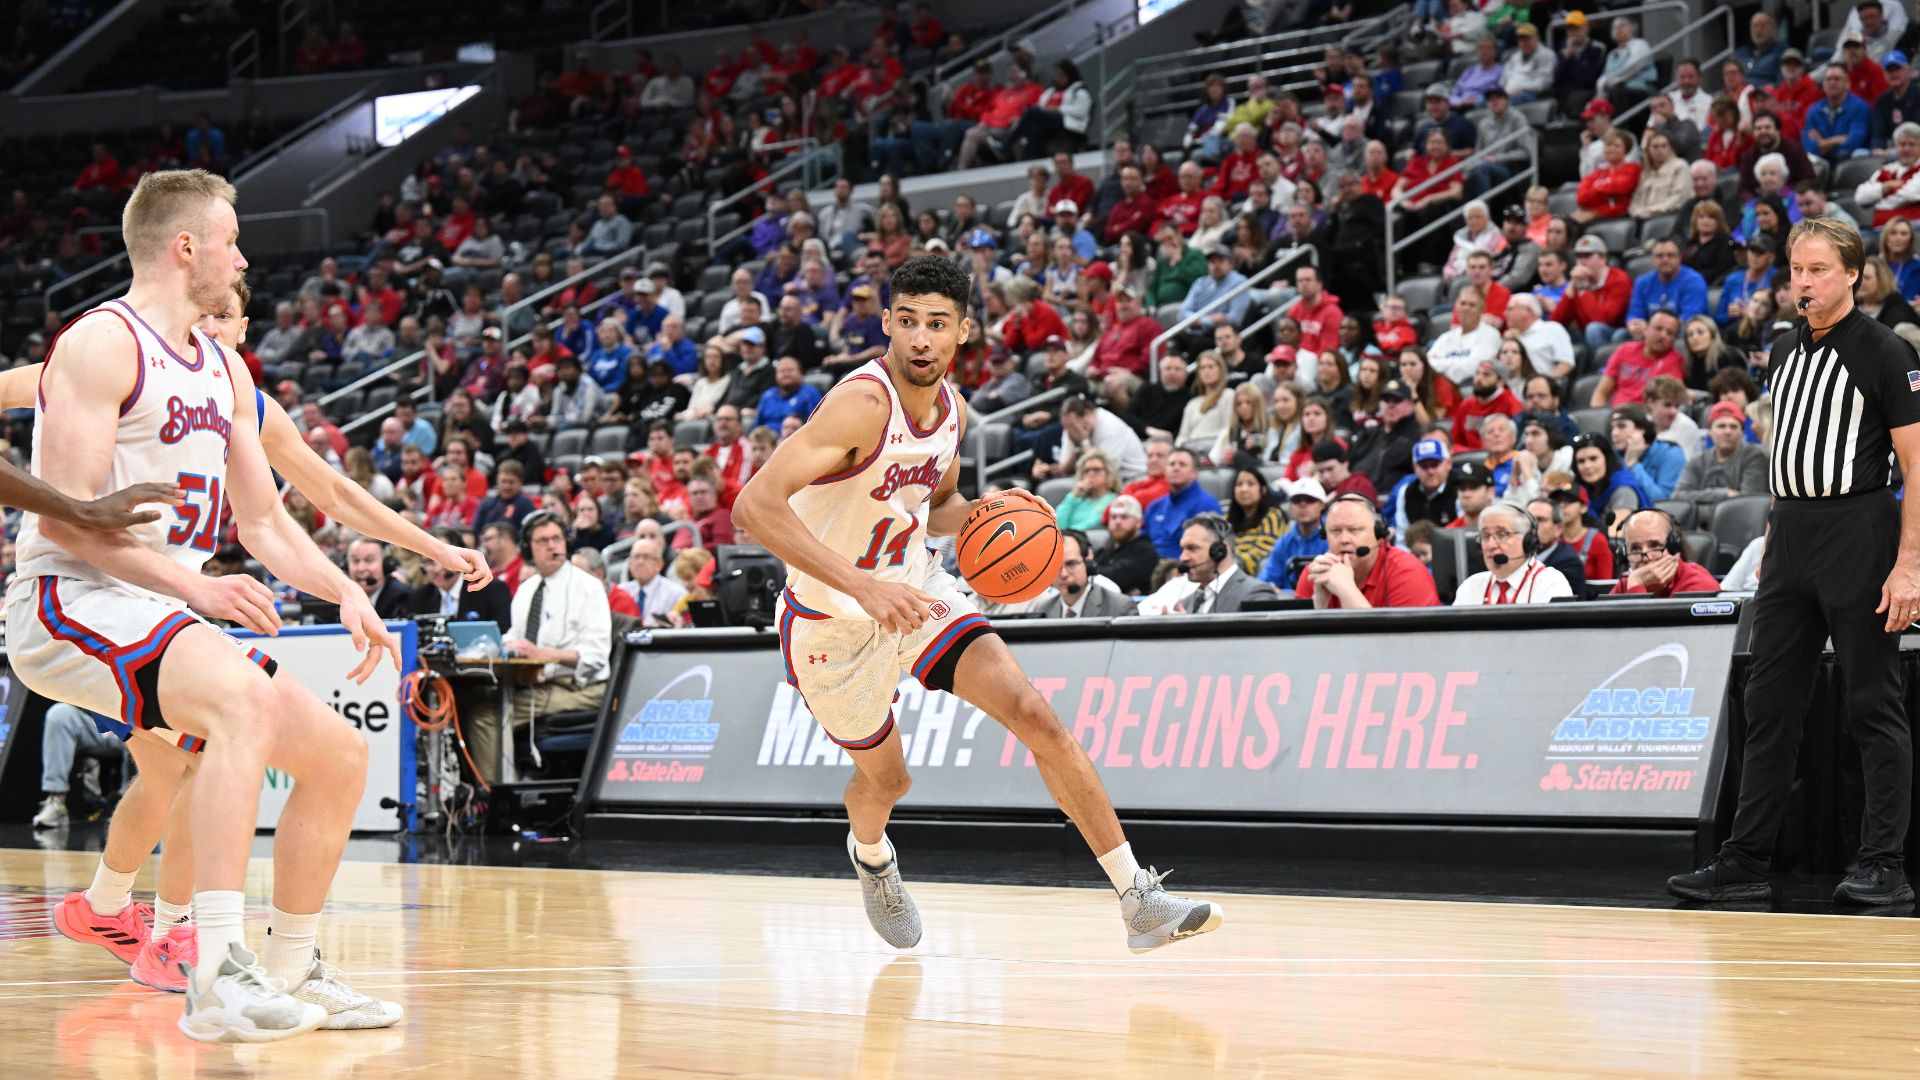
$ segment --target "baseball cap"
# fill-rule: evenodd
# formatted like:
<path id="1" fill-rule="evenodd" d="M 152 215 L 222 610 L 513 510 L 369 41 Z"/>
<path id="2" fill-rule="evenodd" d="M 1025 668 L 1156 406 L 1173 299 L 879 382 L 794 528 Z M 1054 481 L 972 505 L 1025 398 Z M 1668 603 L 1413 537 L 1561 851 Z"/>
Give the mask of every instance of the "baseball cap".
<path id="1" fill-rule="evenodd" d="M 1451 475 L 1456 487 L 1490 486 L 1493 481 L 1491 474 L 1485 464 L 1477 461 L 1465 461 L 1455 465 Z"/>
<path id="2" fill-rule="evenodd" d="M 1504 220 L 1527 223 L 1529 219 L 1525 207 L 1518 205 L 1510 205 L 1504 210 L 1502 215 Z"/>
<path id="3" fill-rule="evenodd" d="M 648 263 L 645 272 L 646 276 L 650 277 L 661 276 L 671 276 L 670 268 L 663 262 L 655 262 Z"/>
<path id="4" fill-rule="evenodd" d="M 1503 98 L 1509 98 L 1508 92 L 1504 86 L 1497 83 L 1483 91 L 1483 98 L 1490 98 L 1496 96 Z"/>
<path id="5" fill-rule="evenodd" d="M 1613 112 L 1613 107 L 1607 99 L 1602 97 L 1597 97 L 1589 101 L 1581 114 L 1581 119 L 1589 119 L 1598 115 L 1612 116 Z"/>
<path id="6" fill-rule="evenodd" d="M 1055 334 L 1047 337 L 1043 345 L 1044 348 L 1050 349 L 1058 347 L 1063 349 L 1067 347 L 1067 342 L 1061 335 Z"/>
<path id="7" fill-rule="evenodd" d="M 1859 29 L 1846 31 L 1841 40 L 1842 45 L 1859 45 L 1864 43 L 1863 34 Z"/>
<path id="8" fill-rule="evenodd" d="M 1748 238 L 1744 245 L 1749 252 L 1759 252 L 1769 255 L 1777 254 L 1774 243 L 1770 236 L 1756 233 Z"/>
<path id="9" fill-rule="evenodd" d="M 502 340 L 502 333 L 499 327 L 487 327 L 482 332 L 482 338 L 489 340 Z"/>
<path id="10" fill-rule="evenodd" d="M 1417 441 L 1412 453 L 1412 459 L 1415 464 L 1427 463 L 1448 460 L 1450 456 L 1446 446 L 1439 438 L 1427 438 Z"/>
<path id="11" fill-rule="evenodd" d="M 1587 15 L 1583 12 L 1578 10 L 1567 13 L 1565 20 L 1567 26 L 1579 26 L 1584 27 L 1588 21 Z"/>
<path id="12" fill-rule="evenodd" d="M 624 281 L 637 279 L 641 277 L 641 271 L 635 267 L 629 266 L 622 269 L 620 273 L 620 279 Z"/>
<path id="13" fill-rule="evenodd" d="M 1556 488 L 1546 493 L 1547 500 L 1555 502 L 1580 503 L 1584 501 L 1579 490 L 1575 487 Z"/>
<path id="14" fill-rule="evenodd" d="M 1109 504 L 1106 513 L 1109 518 L 1117 513 L 1138 518 L 1143 516 L 1143 508 L 1138 499 L 1133 496 L 1123 494 L 1115 497 Z"/>
<path id="15" fill-rule="evenodd" d="M 861 284 L 853 287 L 850 291 L 850 297 L 854 299 L 865 299 L 870 300 L 875 298 L 875 290 L 869 285 L 865 284 Z"/>
<path id="16" fill-rule="evenodd" d="M 763 346 L 765 345 L 765 335 L 762 329 L 756 326 L 742 331 L 740 336 L 743 341 Z"/>
<path id="17" fill-rule="evenodd" d="M 1447 84 L 1438 82 L 1430 84 L 1425 90 L 1423 98 L 1437 98 L 1446 99 L 1450 97 L 1450 90 Z"/>
<path id="18" fill-rule="evenodd" d="M 1538 37 L 1538 31 L 1536 27 L 1530 22 L 1520 22 L 1515 31 L 1517 37 Z"/>
<path id="19" fill-rule="evenodd" d="M 1223 244 L 1215 244 L 1208 248 L 1206 255 L 1207 259 L 1222 258 L 1229 259 L 1233 258 L 1231 249 Z"/>
<path id="20" fill-rule="evenodd" d="M 1628 422 L 1640 428 L 1651 437 L 1654 431 L 1654 424 L 1649 411 L 1644 405 L 1628 404 L 1613 409 L 1609 417 L 1609 423 Z"/>
<path id="21" fill-rule="evenodd" d="M 1275 346 L 1267 355 L 1268 364 L 1282 363 L 1291 364 L 1297 363 L 1297 347 L 1281 344 Z"/>
<path id="22" fill-rule="evenodd" d="M 1885 54 L 1881 62 L 1882 68 L 1903 67 L 1908 65 L 1909 59 L 1906 53 L 1900 50 L 1892 50 Z"/>
<path id="23" fill-rule="evenodd" d="M 1079 211 L 1078 205 L 1072 199 L 1061 199 L 1053 204 L 1051 210 L 1053 214 L 1070 213 L 1078 215 Z"/>
<path id="24" fill-rule="evenodd" d="M 1413 396 L 1412 392 L 1404 381 L 1396 378 L 1387 381 L 1381 386 L 1380 395 L 1381 399 L 1393 398 L 1401 400 L 1411 400 Z"/>
<path id="25" fill-rule="evenodd" d="M 1576 255 L 1597 254 L 1604 255 L 1608 254 L 1606 242 L 1599 235 L 1589 234 L 1581 237 L 1576 243 L 1574 249 Z"/>
<path id="26" fill-rule="evenodd" d="M 1723 417 L 1729 417 L 1744 425 L 1746 418 L 1745 412 L 1735 403 L 1728 401 L 1721 401 L 1712 406 L 1708 411 L 1708 418 L 1709 424 Z"/>
<path id="27" fill-rule="evenodd" d="M 925 246 L 925 250 L 930 253 L 937 250 L 944 252 L 951 250 L 946 241 L 940 238 L 936 237 L 928 240 Z"/>
<path id="28" fill-rule="evenodd" d="M 508 434 L 519 433 L 525 433 L 529 431 L 529 427 L 525 420 L 516 418 L 507 421 L 504 426 L 504 432 Z"/>
<path id="29" fill-rule="evenodd" d="M 1783 64 L 1791 62 L 1803 66 L 1805 65 L 1805 58 L 1803 53 L 1797 48 L 1788 48 L 1782 54 L 1779 62 Z"/>
<path id="30" fill-rule="evenodd" d="M 650 278 L 641 277 L 636 283 L 635 288 L 636 293 L 644 295 L 654 295 L 658 291 L 657 287 Z"/>
<path id="31" fill-rule="evenodd" d="M 275 385 L 275 394 L 291 392 L 301 392 L 301 387 L 296 381 L 289 379 L 284 379 Z"/>
<path id="32" fill-rule="evenodd" d="M 998 242 L 994 234 L 989 230 L 983 228 L 974 230 L 966 236 L 968 244 L 973 247 L 997 248 Z"/>
<path id="33" fill-rule="evenodd" d="M 617 156 L 628 157 L 632 156 L 632 151 L 628 146 L 620 145 L 615 150 Z"/>
<path id="34" fill-rule="evenodd" d="M 1328 500 L 1327 492 L 1317 478 L 1310 476 L 1292 483 L 1287 494 L 1288 501 L 1309 500 L 1324 503 Z"/>
<path id="35" fill-rule="evenodd" d="M 1114 290 L 1116 296 L 1122 295 L 1137 298 L 1141 298 L 1142 294 L 1139 288 L 1130 282 L 1122 282 Z"/>
<path id="36" fill-rule="evenodd" d="M 1094 261 L 1082 273 L 1087 277 L 1111 282 L 1114 276 L 1110 264 L 1104 261 Z"/>

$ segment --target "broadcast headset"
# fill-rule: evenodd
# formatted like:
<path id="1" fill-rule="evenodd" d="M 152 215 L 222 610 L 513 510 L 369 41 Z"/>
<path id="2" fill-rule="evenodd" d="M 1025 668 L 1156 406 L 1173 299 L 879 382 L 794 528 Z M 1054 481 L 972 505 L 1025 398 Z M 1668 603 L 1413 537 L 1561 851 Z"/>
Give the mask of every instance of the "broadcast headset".
<path id="1" fill-rule="evenodd" d="M 1512 512 L 1520 521 L 1525 523 L 1525 530 L 1521 535 L 1523 559 L 1530 558 L 1539 553 L 1540 545 L 1537 524 L 1530 513 L 1523 507 L 1513 503 L 1504 501 L 1493 505 L 1502 507 Z M 1497 553 L 1488 560 L 1494 565 L 1503 567 L 1510 561 L 1510 557 L 1502 553 Z M 1556 522 L 1558 512 L 1556 508 Z"/>
<path id="2" fill-rule="evenodd" d="M 1667 532 L 1663 547 L 1666 554 L 1681 555 L 1685 552 L 1685 541 L 1676 521 L 1670 513 L 1657 507 L 1638 509 L 1627 518 L 1627 524 L 1631 523 L 1632 517 L 1642 514 L 1656 514 L 1667 522 Z M 1623 544 L 1625 531 L 1623 526 L 1622 530 Z"/>
<path id="3" fill-rule="evenodd" d="M 1224 516 L 1211 513 L 1201 513 L 1188 518 L 1181 529 L 1197 526 L 1205 529 L 1215 537 L 1208 550 L 1208 558 L 1211 566 L 1215 567 L 1228 558 L 1231 550 L 1225 539 L 1232 535 L 1232 528 Z"/>
<path id="4" fill-rule="evenodd" d="M 1390 534 L 1390 529 L 1386 520 L 1373 500 L 1356 492 L 1349 492 L 1336 497 L 1326 505 L 1329 512 L 1333 506 L 1343 503 L 1352 503 L 1364 506 L 1373 518 L 1373 534 L 1375 541 L 1384 544 Z M 1373 546 L 1360 546 L 1353 553 L 1356 558 L 1365 558 L 1373 552 Z"/>
<path id="5" fill-rule="evenodd" d="M 562 525 L 563 535 L 566 531 L 566 522 L 553 511 L 542 509 L 533 512 L 519 523 L 518 538 L 518 545 L 522 558 L 530 563 L 533 558 L 530 536 L 535 527 L 550 523 Z"/>

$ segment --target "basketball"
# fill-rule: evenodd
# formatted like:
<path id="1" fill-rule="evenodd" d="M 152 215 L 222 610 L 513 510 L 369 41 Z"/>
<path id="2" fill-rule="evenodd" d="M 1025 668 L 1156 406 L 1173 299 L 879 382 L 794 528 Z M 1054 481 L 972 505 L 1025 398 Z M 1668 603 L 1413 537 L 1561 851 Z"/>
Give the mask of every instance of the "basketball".
<path id="1" fill-rule="evenodd" d="M 1033 599 L 1050 587 L 1060 572 L 1064 547 L 1054 511 L 1048 504 L 1028 494 L 997 495 L 982 502 L 964 524 L 957 538 L 958 568 L 980 598 L 997 603 L 1017 603 Z"/>

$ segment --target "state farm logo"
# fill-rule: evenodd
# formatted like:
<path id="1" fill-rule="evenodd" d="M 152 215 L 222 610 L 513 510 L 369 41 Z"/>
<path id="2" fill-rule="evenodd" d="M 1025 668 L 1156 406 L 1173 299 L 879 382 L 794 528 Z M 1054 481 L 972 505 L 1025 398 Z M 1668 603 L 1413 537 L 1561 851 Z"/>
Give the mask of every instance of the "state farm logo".
<path id="1" fill-rule="evenodd" d="M 1540 781 L 1540 788 L 1544 791 L 1563 791 L 1571 789 L 1574 784 L 1566 766 L 1561 763 L 1556 763 Z"/>
<path id="2" fill-rule="evenodd" d="M 930 610 L 933 619 L 938 620 L 944 620 L 950 615 L 950 608 L 942 601 L 935 600 L 931 605 Z"/>
<path id="3" fill-rule="evenodd" d="M 1690 791 L 1696 771 L 1690 768 L 1666 768 L 1644 762 L 1633 765 L 1606 766 L 1587 763 L 1570 772 L 1565 763 L 1555 763 L 1539 782 L 1543 791 L 1683 792 Z"/>

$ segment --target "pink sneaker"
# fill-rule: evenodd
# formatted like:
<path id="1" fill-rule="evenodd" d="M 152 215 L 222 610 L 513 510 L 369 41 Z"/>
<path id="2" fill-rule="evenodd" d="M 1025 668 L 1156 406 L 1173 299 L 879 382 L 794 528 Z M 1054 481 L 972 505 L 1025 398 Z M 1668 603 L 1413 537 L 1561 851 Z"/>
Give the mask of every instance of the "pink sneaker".
<path id="1" fill-rule="evenodd" d="M 78 942 L 96 944 L 106 949 L 123 962 L 131 964 L 138 955 L 149 934 L 152 911 L 151 905 L 131 902 L 116 915 L 103 917 L 95 913 L 88 902 L 84 890 L 68 893 L 54 911 L 53 921 L 57 929 L 65 936 Z"/>
<path id="2" fill-rule="evenodd" d="M 147 941 L 132 964 L 130 975 L 133 981 L 157 990 L 175 993 L 185 993 L 186 978 L 179 964 L 198 964 L 197 934 L 192 924 L 172 927 L 165 938 Z"/>

